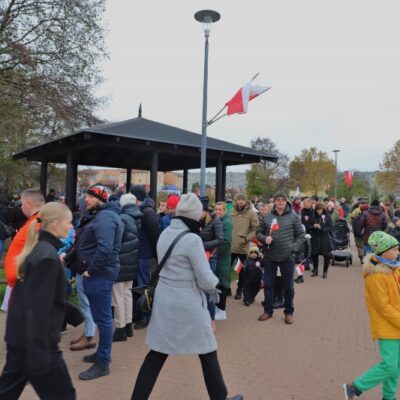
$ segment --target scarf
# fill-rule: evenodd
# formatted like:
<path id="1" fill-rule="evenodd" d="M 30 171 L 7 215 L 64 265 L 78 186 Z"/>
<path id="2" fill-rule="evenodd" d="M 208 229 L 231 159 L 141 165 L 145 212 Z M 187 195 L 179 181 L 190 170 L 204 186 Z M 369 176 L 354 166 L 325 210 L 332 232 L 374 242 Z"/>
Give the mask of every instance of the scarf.
<path id="1" fill-rule="evenodd" d="M 375 255 L 376 260 L 390 267 L 395 268 L 400 268 L 400 261 L 398 260 L 390 260 L 385 258 L 378 255 Z"/>
<path id="2" fill-rule="evenodd" d="M 176 216 L 175 218 L 180 220 L 188 227 L 191 232 L 196 234 L 199 235 L 200 235 L 200 222 L 183 216 Z"/>

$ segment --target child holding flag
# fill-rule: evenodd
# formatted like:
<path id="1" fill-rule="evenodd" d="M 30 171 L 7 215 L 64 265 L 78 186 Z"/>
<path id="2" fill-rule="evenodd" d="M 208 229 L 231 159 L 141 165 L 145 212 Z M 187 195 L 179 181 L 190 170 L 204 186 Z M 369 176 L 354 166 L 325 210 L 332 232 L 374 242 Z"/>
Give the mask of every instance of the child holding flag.
<path id="1" fill-rule="evenodd" d="M 350 384 L 343 385 L 345 400 L 355 400 L 364 392 L 382 383 L 383 400 L 392 400 L 396 398 L 400 366 L 400 282 L 399 243 L 396 238 L 381 231 L 375 231 L 369 238 L 368 243 L 372 249 L 373 253 L 368 255 L 362 268 L 365 285 L 365 295 L 370 321 L 372 338 L 378 342 L 382 360 L 356 379 Z"/>

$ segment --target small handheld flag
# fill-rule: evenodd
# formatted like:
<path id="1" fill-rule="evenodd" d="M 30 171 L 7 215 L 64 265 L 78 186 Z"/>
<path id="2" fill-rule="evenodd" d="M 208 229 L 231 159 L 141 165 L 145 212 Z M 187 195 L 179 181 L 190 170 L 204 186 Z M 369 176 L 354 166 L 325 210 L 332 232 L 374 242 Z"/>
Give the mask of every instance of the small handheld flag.
<path id="1" fill-rule="evenodd" d="M 303 264 L 301 263 L 300 263 L 296 265 L 296 269 L 297 273 L 299 276 L 304 274 L 305 268 Z"/>
<path id="2" fill-rule="evenodd" d="M 243 267 L 243 265 L 240 259 L 238 257 L 238 259 L 234 267 L 235 272 L 238 274 L 240 273 Z"/>
<path id="3" fill-rule="evenodd" d="M 278 222 L 276 218 L 274 218 L 271 223 L 270 232 L 271 235 L 274 231 L 279 230 L 279 226 Z"/>

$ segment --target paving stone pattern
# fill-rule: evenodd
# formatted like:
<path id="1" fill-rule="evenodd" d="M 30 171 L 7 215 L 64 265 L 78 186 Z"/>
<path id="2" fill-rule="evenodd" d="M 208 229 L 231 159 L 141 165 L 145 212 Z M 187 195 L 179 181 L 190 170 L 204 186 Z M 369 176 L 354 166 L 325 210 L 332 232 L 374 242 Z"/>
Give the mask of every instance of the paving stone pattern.
<path id="1" fill-rule="evenodd" d="M 284 325 L 282 310 L 277 310 L 271 320 L 260 323 L 257 319 L 262 311 L 260 303 L 263 298 L 262 293 L 258 295 L 256 303 L 248 307 L 230 297 L 227 304 L 228 320 L 219 322 L 217 335 L 219 359 L 230 396 L 241 392 L 246 400 L 342 400 L 343 396 L 341 385 L 363 372 L 379 360 L 377 346 L 372 342 L 363 292 L 363 282 L 360 272 L 360 265 L 356 257 L 353 265 L 347 269 L 344 265 L 331 267 L 326 280 L 320 277 L 312 278 L 307 270 L 304 284 L 296 285 L 294 325 Z M 71 352 L 68 348 L 69 341 L 81 333 L 80 328 L 71 328 L 62 340 L 61 347 L 80 400 L 130 399 L 133 386 L 140 366 L 147 351 L 144 342 L 145 331 L 135 331 L 134 336 L 126 342 L 114 344 L 112 356 L 111 375 L 92 381 L 80 381 L 77 375 L 89 365 L 82 362 L 82 357 L 92 351 Z M 202 375 L 198 356 L 172 356 L 166 362 L 151 396 L 151 400 L 201 400 L 208 399 Z M 362 395 L 363 400 L 381 399 L 380 389 L 376 388 Z M 21 400 L 37 399 L 31 387 L 26 387 Z M 5 346 L 0 343 L 0 364 L 4 364 Z M 4 332 L 5 314 L 0 314 L 0 334 Z"/>

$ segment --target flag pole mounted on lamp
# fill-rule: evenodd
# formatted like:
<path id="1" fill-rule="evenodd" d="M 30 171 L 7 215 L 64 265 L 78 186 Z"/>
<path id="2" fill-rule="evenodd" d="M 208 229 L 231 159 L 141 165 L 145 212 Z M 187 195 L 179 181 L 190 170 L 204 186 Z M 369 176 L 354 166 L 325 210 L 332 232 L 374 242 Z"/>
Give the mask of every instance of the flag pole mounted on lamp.
<path id="1" fill-rule="evenodd" d="M 334 193 L 335 201 L 337 201 L 337 154 L 341 151 L 336 149 L 337 150 L 333 150 L 333 151 L 335 155 L 335 174 L 334 189 Z"/>
<path id="2" fill-rule="evenodd" d="M 201 196 L 205 196 L 206 181 L 206 160 L 207 138 L 207 127 L 208 123 L 207 118 L 207 99 L 208 77 L 208 63 L 209 37 L 212 23 L 217 22 L 221 17 L 218 12 L 211 10 L 202 10 L 195 13 L 194 17 L 197 21 L 202 23 L 205 36 L 205 46 L 204 69 L 203 94 L 202 128 L 201 146 L 200 185 L 200 192 Z"/>

